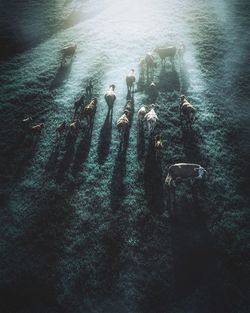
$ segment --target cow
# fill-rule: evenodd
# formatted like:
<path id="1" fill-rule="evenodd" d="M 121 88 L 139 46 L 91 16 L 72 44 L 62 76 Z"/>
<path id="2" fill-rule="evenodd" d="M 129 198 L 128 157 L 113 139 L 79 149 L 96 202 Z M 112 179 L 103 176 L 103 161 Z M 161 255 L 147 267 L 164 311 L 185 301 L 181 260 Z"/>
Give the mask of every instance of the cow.
<path id="1" fill-rule="evenodd" d="M 83 111 L 83 115 L 87 118 L 88 125 L 91 126 L 92 126 L 93 122 L 93 119 L 95 115 L 97 103 L 97 99 L 95 98 L 87 105 L 86 105 Z"/>
<path id="2" fill-rule="evenodd" d="M 66 121 L 63 121 L 56 129 L 57 138 L 59 138 L 66 129 L 67 128 Z"/>
<path id="3" fill-rule="evenodd" d="M 135 73 L 134 69 L 131 69 L 127 76 L 126 75 L 126 79 L 127 89 L 128 93 L 134 92 L 134 84 L 136 80 L 135 75 Z"/>
<path id="4" fill-rule="evenodd" d="M 139 128 L 142 124 L 143 126 L 143 123 L 145 116 L 147 112 L 145 107 L 143 104 L 138 111 L 138 122 Z"/>
<path id="5" fill-rule="evenodd" d="M 166 58 L 169 58 L 171 63 L 173 65 L 175 54 L 176 56 L 177 48 L 173 46 L 171 46 L 169 47 L 156 48 L 155 51 L 159 56 L 161 60 L 163 66 L 164 64 L 165 66 Z"/>
<path id="6" fill-rule="evenodd" d="M 152 134 L 155 128 L 157 121 L 159 120 L 157 115 L 154 109 L 155 108 L 155 104 L 151 104 L 151 110 L 147 113 L 145 115 L 145 119 L 147 122 L 149 134 L 150 135 Z"/>
<path id="7" fill-rule="evenodd" d="M 186 48 L 183 42 L 181 42 L 178 50 L 178 54 L 180 58 L 181 59 L 182 59 L 185 52 Z"/>
<path id="8" fill-rule="evenodd" d="M 41 132 L 41 131 L 44 127 L 44 123 L 40 123 L 36 125 L 35 125 L 31 127 L 30 126 L 30 131 L 32 134 L 36 134 Z"/>
<path id="9" fill-rule="evenodd" d="M 80 126 L 80 121 L 81 120 L 77 119 L 75 120 L 69 125 L 70 133 L 72 136 L 76 136 L 79 130 Z"/>
<path id="10" fill-rule="evenodd" d="M 118 129 L 120 140 L 120 144 L 121 146 L 124 142 L 126 133 L 127 133 L 129 126 L 130 122 L 129 121 L 129 111 L 127 110 L 125 110 L 123 114 L 118 120 L 116 124 L 117 129 Z"/>
<path id="11" fill-rule="evenodd" d="M 157 99 L 158 95 L 158 92 L 156 84 L 154 82 L 151 82 L 150 86 L 149 84 L 148 94 L 149 92 L 149 98 L 151 103 L 155 103 Z"/>
<path id="12" fill-rule="evenodd" d="M 66 59 L 69 57 L 70 57 L 72 61 L 72 59 L 75 53 L 77 46 L 77 44 L 76 43 L 72 44 L 69 44 L 69 45 L 62 48 L 61 53 L 62 55 L 61 66 L 66 63 Z"/>
<path id="13" fill-rule="evenodd" d="M 161 137 L 159 134 L 155 136 L 154 142 L 155 158 L 157 161 L 160 155 L 160 153 L 163 147 L 163 143 L 162 142 Z"/>
<path id="14" fill-rule="evenodd" d="M 182 116 L 182 113 L 184 117 L 189 126 L 191 126 L 193 123 L 195 119 L 195 113 L 196 111 L 193 105 L 189 103 L 185 96 L 183 94 L 180 98 L 180 116 Z"/>
<path id="15" fill-rule="evenodd" d="M 89 99 L 92 95 L 93 89 L 93 85 L 92 80 L 89 80 L 86 86 L 86 89 L 85 87 L 87 97 L 89 97 Z"/>
<path id="16" fill-rule="evenodd" d="M 130 117 L 133 109 L 133 104 L 132 100 L 128 100 L 124 108 L 124 112 L 126 111 L 130 112 L 128 114 L 128 117 Z"/>
<path id="17" fill-rule="evenodd" d="M 27 116 L 29 117 L 23 119 L 22 121 L 22 125 L 27 125 L 28 124 L 33 120 L 31 116 Z"/>
<path id="18" fill-rule="evenodd" d="M 157 63 L 156 63 L 153 55 L 151 55 L 153 54 L 149 52 L 146 54 L 145 61 L 146 65 L 147 81 L 148 81 L 150 77 L 152 78 L 154 73 L 154 69 L 157 67 Z"/>
<path id="19" fill-rule="evenodd" d="M 112 83 L 109 87 L 108 91 L 106 92 L 104 97 L 108 106 L 109 112 L 113 110 L 113 106 L 116 99 L 116 95 L 114 91 L 115 89 L 115 85 L 113 84 Z"/>
<path id="20" fill-rule="evenodd" d="M 202 180 L 206 177 L 207 173 L 207 172 L 202 166 L 198 164 L 188 163 L 179 163 L 171 165 L 168 169 L 168 171 L 167 176 L 165 180 L 165 184 L 169 187 L 176 187 L 176 181 L 178 181 L 184 179 L 190 179 L 192 184 L 193 183 L 198 180 Z"/>
<path id="21" fill-rule="evenodd" d="M 82 95 L 79 99 L 74 102 L 74 108 L 76 112 L 84 103 L 85 99 L 85 95 Z"/>
<path id="22" fill-rule="evenodd" d="M 27 130 L 25 129 L 29 128 L 29 126 L 32 121 L 33 120 L 31 116 L 29 116 L 25 118 L 21 121 L 21 126 L 23 130 Z"/>

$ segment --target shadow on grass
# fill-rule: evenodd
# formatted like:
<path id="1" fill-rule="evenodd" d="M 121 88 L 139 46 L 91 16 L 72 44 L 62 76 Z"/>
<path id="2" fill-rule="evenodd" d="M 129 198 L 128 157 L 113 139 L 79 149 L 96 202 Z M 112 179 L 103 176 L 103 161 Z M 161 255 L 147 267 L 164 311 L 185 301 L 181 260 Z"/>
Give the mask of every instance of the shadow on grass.
<path id="1" fill-rule="evenodd" d="M 138 161 L 142 161 L 143 158 L 145 153 L 145 136 L 144 125 L 142 123 L 138 123 L 137 126 L 138 126 L 137 137 L 137 153 Z"/>
<path id="2" fill-rule="evenodd" d="M 162 169 L 160 159 L 156 160 L 154 148 L 152 138 L 149 143 L 147 156 L 146 157 L 144 171 L 144 186 L 147 200 L 149 208 L 152 213 L 162 213 L 164 209 L 164 199 L 163 178 Z"/>
<path id="3" fill-rule="evenodd" d="M 10 282 L 5 284 L 2 284 L 0 288 L 1 300 L 1 312 L 5 313 L 10 312 L 40 312 L 43 310 L 47 310 L 48 307 L 53 307 L 54 310 L 56 310 L 56 298 L 54 292 L 54 287 L 51 281 L 45 281 L 44 279 L 38 278 L 36 274 L 32 273 L 32 271 L 27 269 L 26 271 L 22 271 L 18 273 L 18 277 Z M 53 273 L 50 274 L 53 276 Z"/>
<path id="4" fill-rule="evenodd" d="M 62 182 L 63 181 L 65 172 L 67 171 L 70 166 L 71 162 L 73 158 L 74 151 L 76 139 L 76 136 L 72 136 L 70 132 L 67 135 L 65 146 L 65 150 L 66 150 L 62 160 L 59 163 L 59 167 L 56 175 L 56 179 L 58 183 Z"/>
<path id="5" fill-rule="evenodd" d="M 27 228 L 25 226 L 26 231 L 16 239 L 17 253 L 18 264 L 13 259 L 12 250 L 5 256 L 6 260 L 11 259 L 9 268 L 16 264 L 15 270 L 13 271 L 8 283 L 1 285 L 0 290 L 2 299 L 1 302 L 1 308 L 7 309 L 0 312 L 58 312 L 56 300 L 56 289 L 58 282 L 57 272 L 56 268 L 61 257 L 61 251 L 64 239 L 65 230 L 69 225 L 74 212 L 70 206 L 68 200 L 73 192 L 68 187 L 64 190 L 50 189 L 43 191 L 42 196 L 37 204 L 37 209 L 33 214 L 32 221 Z M 51 311 L 47 308 L 53 308 Z"/>
<path id="6" fill-rule="evenodd" d="M 186 155 L 186 161 L 190 163 L 198 163 L 202 162 L 202 158 L 201 153 L 199 146 L 201 139 L 194 129 L 193 128 L 189 128 L 185 125 L 185 121 L 183 121 L 182 124 L 182 137 L 185 155 Z"/>
<path id="7" fill-rule="evenodd" d="M 75 157 L 73 162 L 72 171 L 73 175 L 76 175 L 81 169 L 82 164 L 86 161 L 87 158 L 89 153 L 92 135 L 92 126 L 91 124 L 90 128 L 85 128 L 85 131 L 81 140 L 76 150 Z"/>
<path id="8" fill-rule="evenodd" d="M 176 297 L 181 298 L 190 296 L 199 289 L 200 297 L 204 297 L 205 302 L 200 310 L 207 313 L 212 312 L 227 312 L 223 298 L 222 289 L 220 285 L 220 275 L 214 247 L 213 240 L 206 225 L 207 219 L 199 204 L 196 188 L 192 188 L 191 195 L 187 194 L 182 196 L 179 201 L 178 214 L 175 212 L 175 218 L 172 219 L 171 231 L 172 235 L 172 246 L 174 261 L 176 288 Z M 192 196 L 193 201 L 189 201 Z M 195 307 L 198 304 L 194 303 Z"/>
<path id="9" fill-rule="evenodd" d="M 13 150 L 21 157 L 16 160 L 15 167 L 16 165 L 16 170 L 15 177 L 17 178 L 23 175 L 25 168 L 27 167 L 34 156 L 36 151 L 36 148 L 40 138 L 40 134 L 38 134 L 33 136 L 27 135 L 22 138 L 22 139 L 18 140 L 17 144 L 13 147 Z M 11 156 L 10 160 L 14 160 Z"/>
<path id="10" fill-rule="evenodd" d="M 49 157 L 45 167 L 46 172 L 50 172 L 49 173 L 54 171 L 56 167 L 57 163 L 61 148 L 61 145 L 59 141 L 56 141 L 52 151 Z"/>
<path id="11" fill-rule="evenodd" d="M 102 127 L 99 139 L 98 146 L 98 162 L 99 164 L 103 164 L 108 156 L 111 142 L 112 134 L 112 119 L 113 111 L 111 111 L 109 110 L 106 117 L 105 121 Z"/>
<path id="12" fill-rule="evenodd" d="M 180 67 L 180 93 L 185 95 L 187 92 L 190 85 L 190 81 L 188 75 L 185 63 L 182 61 L 181 60 Z"/>
<path id="13" fill-rule="evenodd" d="M 52 82 L 51 83 L 49 90 L 50 88 L 50 92 L 51 91 L 61 86 L 63 83 L 68 77 L 71 71 L 72 65 L 72 59 L 69 63 L 59 67 L 59 68 Z"/>
<path id="14" fill-rule="evenodd" d="M 178 91 L 180 90 L 180 84 L 179 77 L 177 72 L 174 67 L 171 71 L 166 71 L 166 67 L 162 67 L 159 76 L 159 89 L 163 91 L 169 92 Z"/>
<path id="15" fill-rule="evenodd" d="M 111 210 L 116 211 L 120 209 L 122 202 L 122 201 L 126 194 L 125 186 L 124 182 L 124 178 L 126 174 L 126 156 L 128 144 L 129 135 L 129 131 L 125 132 L 125 136 L 123 144 L 120 144 L 119 147 L 118 153 L 116 159 L 112 177 L 111 188 Z"/>

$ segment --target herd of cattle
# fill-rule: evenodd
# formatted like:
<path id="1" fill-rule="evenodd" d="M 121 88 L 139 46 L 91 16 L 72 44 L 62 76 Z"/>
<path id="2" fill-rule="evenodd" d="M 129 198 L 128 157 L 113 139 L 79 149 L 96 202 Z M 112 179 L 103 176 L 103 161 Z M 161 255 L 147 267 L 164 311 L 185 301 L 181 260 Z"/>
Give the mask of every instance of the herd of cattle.
<path id="1" fill-rule="evenodd" d="M 87 129 L 92 130 L 95 115 L 97 107 L 97 98 L 92 98 L 93 92 L 93 82 L 89 80 L 85 89 L 86 93 L 74 103 L 74 117 L 72 122 L 68 124 L 65 120 L 55 129 L 58 140 L 67 129 L 69 136 L 76 137 L 80 128 L 81 119 L 86 119 L 87 123 Z M 198 164 L 186 163 L 178 163 L 170 166 L 165 180 L 166 186 L 175 188 L 178 181 L 182 179 L 191 179 L 192 182 L 206 178 L 206 170 Z M 126 78 L 126 82 L 128 94 L 126 103 L 122 114 L 116 122 L 116 127 L 119 133 L 121 147 L 123 144 L 131 123 L 132 113 L 134 109 L 134 88 L 136 80 L 134 69 L 131 69 Z M 152 103 L 148 112 L 143 104 L 139 109 L 137 115 L 139 129 L 144 126 L 145 121 L 147 127 L 149 136 L 153 141 L 153 146 L 155 150 L 156 161 L 158 159 L 163 146 L 160 134 L 154 134 L 155 126 L 159 120 L 156 111 L 155 103 Z M 194 123 L 196 110 L 184 95 L 181 95 L 179 104 L 180 116 L 184 118 L 189 128 Z M 167 57 L 173 63 L 177 48 L 173 47 L 156 49 L 164 67 Z M 33 134 L 40 133 L 44 127 L 44 122 L 31 126 L 32 118 L 33 117 L 29 116 L 22 120 L 22 124 L 23 128 Z M 115 85 L 111 84 L 104 96 L 106 102 L 108 106 L 108 114 L 112 115 L 114 102 L 116 100 Z M 153 54 L 148 53 L 139 66 L 144 66 L 148 74 L 151 67 L 155 65 Z M 72 57 L 76 49 L 76 45 L 68 47 L 62 51 L 62 60 L 61 67 L 65 63 L 68 56 Z M 157 93 L 155 82 L 151 82 L 149 90 L 152 96 Z M 184 53 L 184 45 L 182 45 L 178 51 Z"/>

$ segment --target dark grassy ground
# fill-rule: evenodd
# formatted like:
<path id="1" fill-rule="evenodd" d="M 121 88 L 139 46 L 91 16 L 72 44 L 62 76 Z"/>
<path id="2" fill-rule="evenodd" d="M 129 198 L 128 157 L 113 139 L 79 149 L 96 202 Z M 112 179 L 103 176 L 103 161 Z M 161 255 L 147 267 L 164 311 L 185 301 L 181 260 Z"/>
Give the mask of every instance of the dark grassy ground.
<path id="1" fill-rule="evenodd" d="M 190 41 L 183 61 L 176 59 L 174 71 L 170 66 L 161 67 L 159 61 L 154 77 L 159 89 L 156 109 L 161 121 L 157 128 L 165 142 L 161 157 L 157 163 L 146 129 L 138 129 L 136 115 L 141 103 L 149 104 L 146 86 L 138 84 L 134 99 L 134 113 L 125 148 L 120 151 L 118 136 L 114 126 L 124 107 L 127 95 L 124 79 L 128 63 L 135 62 L 133 56 L 125 56 L 126 64 L 115 60 L 110 70 L 110 57 L 98 52 L 88 59 L 87 43 L 79 53 L 86 55 L 86 66 L 76 83 L 74 79 L 80 63 L 77 57 L 63 69 L 59 69 L 57 56 L 49 60 L 44 47 L 44 64 L 26 66 L 27 61 L 20 53 L 11 62 L 2 62 L 1 125 L 1 171 L 1 250 L 0 311 L 5 313 L 103 312 L 180 313 L 184 312 L 201 313 L 244 313 L 249 311 L 249 164 L 250 148 L 249 144 L 248 67 L 244 57 L 248 45 L 247 34 L 241 29 L 249 29 L 247 19 L 248 3 L 229 3 L 229 22 L 218 18 L 216 10 L 198 0 L 198 11 L 191 6 L 185 6 L 189 29 L 185 32 Z M 56 142 L 54 129 L 63 119 L 72 120 L 74 114 L 73 103 L 84 91 L 83 87 L 90 75 L 94 82 L 94 94 L 99 100 L 92 133 L 83 120 L 77 138 L 65 134 Z M 177 186 L 175 208 L 172 214 L 164 185 L 167 167 L 176 162 L 198 162 L 210 172 L 207 181 L 193 187 L 185 181 Z M 179 120 L 178 100 L 181 93 L 185 93 L 198 110 L 196 122 L 189 131 Z M 39 136 L 29 136 L 20 127 L 20 121 L 27 113 L 33 115 L 34 123 L 45 121 L 46 127 Z M 114 80 L 117 85 L 117 99 L 112 117 L 108 115 L 103 96 L 105 90 Z M 28 52 L 38 57 L 39 51 Z"/>

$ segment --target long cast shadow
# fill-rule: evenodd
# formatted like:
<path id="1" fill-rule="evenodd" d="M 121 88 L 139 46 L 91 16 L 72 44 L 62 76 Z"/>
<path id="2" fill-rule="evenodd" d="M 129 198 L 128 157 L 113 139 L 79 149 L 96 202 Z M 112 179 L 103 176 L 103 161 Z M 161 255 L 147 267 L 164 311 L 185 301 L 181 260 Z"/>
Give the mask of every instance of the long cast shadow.
<path id="1" fill-rule="evenodd" d="M 163 179 L 161 163 L 159 159 L 157 161 L 156 158 L 155 153 L 152 142 L 149 143 L 148 151 L 145 162 L 144 173 L 144 186 L 147 200 L 149 208 L 150 208 L 151 212 L 159 213 L 163 212 L 164 208 L 164 198 Z"/>
<path id="2" fill-rule="evenodd" d="M 160 72 L 159 79 L 159 89 L 163 91 L 169 92 L 178 91 L 180 90 L 180 84 L 179 77 L 177 71 L 173 67 L 171 71 L 166 71 L 166 67 L 162 67 Z"/>
<path id="3" fill-rule="evenodd" d="M 113 172 L 111 186 L 111 208 L 114 212 L 120 209 L 122 202 L 122 201 L 126 194 L 125 186 L 124 182 L 124 178 L 126 174 L 126 155 L 128 144 L 128 135 L 129 137 L 128 131 L 127 133 L 124 140 L 124 144 L 119 146 L 118 154 L 117 155 Z"/>
<path id="4" fill-rule="evenodd" d="M 80 170 L 82 165 L 86 160 L 88 156 L 90 148 L 91 141 L 92 135 L 92 126 L 89 127 L 91 128 L 86 128 L 83 136 L 76 150 L 75 157 L 73 162 L 72 171 L 73 175 L 76 175 L 79 170 Z"/>
<path id="5" fill-rule="evenodd" d="M 140 123 L 140 124 L 138 123 L 137 140 L 137 156 L 139 161 L 141 161 L 143 159 L 145 152 L 145 138 L 144 125 Z"/>
<path id="6" fill-rule="evenodd" d="M 18 150 L 18 146 L 20 149 L 18 152 L 21 157 L 16 163 L 16 171 L 15 176 L 16 178 L 20 177 L 23 173 L 26 167 L 27 167 L 34 156 L 36 152 L 36 148 L 40 138 L 40 133 L 39 135 L 31 136 L 27 136 L 24 138 L 23 139 L 23 144 L 21 147 L 20 145 L 16 146 Z"/>
<path id="7" fill-rule="evenodd" d="M 60 141 L 56 141 L 52 151 L 49 157 L 45 167 L 46 172 L 48 172 L 50 173 L 54 171 L 56 167 L 58 160 L 61 149 L 61 143 Z"/>
<path id="8" fill-rule="evenodd" d="M 106 117 L 105 121 L 102 127 L 99 139 L 98 146 L 98 162 L 99 164 L 103 164 L 108 156 L 111 142 L 112 134 L 112 119 L 113 111 L 111 111 L 109 110 Z"/>
<path id="9" fill-rule="evenodd" d="M 72 59 L 69 64 L 64 65 L 59 68 L 51 84 L 49 89 L 52 90 L 53 90 L 61 86 L 63 83 L 68 77 L 71 71 L 72 67 Z"/>
<path id="10" fill-rule="evenodd" d="M 180 67 L 180 90 L 181 94 L 186 94 L 190 85 L 190 81 L 188 75 L 185 63 L 183 62 L 181 62 Z"/>
<path id="11" fill-rule="evenodd" d="M 67 171 L 70 166 L 71 162 L 73 158 L 74 151 L 76 139 L 76 137 L 71 135 L 71 133 L 69 132 L 66 139 L 65 148 L 66 151 L 62 160 L 60 161 L 58 170 L 56 175 L 56 179 L 59 183 L 63 181 L 65 172 Z"/>
<path id="12" fill-rule="evenodd" d="M 46 307 L 53 307 L 53 312 L 60 312 L 56 308 L 58 304 L 56 301 L 56 288 L 58 281 L 58 277 L 55 269 L 60 259 L 60 245 L 64 240 L 65 230 L 68 226 L 74 213 L 73 208 L 69 209 L 70 205 L 68 200 L 73 190 L 67 189 L 68 192 L 61 190 L 48 189 L 45 198 L 43 193 L 38 204 L 36 213 L 26 231 L 16 239 L 16 244 L 18 248 L 18 257 L 20 261 L 8 284 L 2 285 L 0 289 L 2 299 L 1 304 L 2 312 L 17 312 L 21 311 L 30 312 L 42 311 L 42 307 L 46 311 Z M 13 259 L 11 252 L 4 257 Z"/>
<path id="13" fill-rule="evenodd" d="M 210 308 L 203 312 L 227 312 L 223 298 L 223 291 L 220 285 L 220 275 L 215 253 L 213 240 L 206 226 L 206 217 L 199 204 L 198 197 L 193 195 L 193 202 L 185 196 L 181 200 L 178 214 L 178 218 L 172 219 L 171 231 L 172 237 L 172 246 L 174 261 L 176 288 L 176 298 L 183 297 L 187 297 L 193 294 L 197 290 L 202 290 L 209 300 L 207 304 Z M 196 194 L 196 191 L 191 192 Z"/>
<path id="14" fill-rule="evenodd" d="M 182 137 L 185 155 L 186 155 L 186 161 L 192 163 L 197 163 L 202 162 L 202 158 L 201 153 L 199 146 L 200 141 L 201 139 L 199 136 L 192 127 L 190 129 L 186 127 L 187 126 L 183 124 L 182 127 Z"/>

